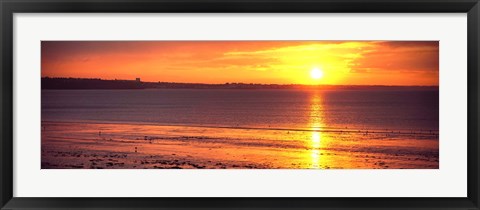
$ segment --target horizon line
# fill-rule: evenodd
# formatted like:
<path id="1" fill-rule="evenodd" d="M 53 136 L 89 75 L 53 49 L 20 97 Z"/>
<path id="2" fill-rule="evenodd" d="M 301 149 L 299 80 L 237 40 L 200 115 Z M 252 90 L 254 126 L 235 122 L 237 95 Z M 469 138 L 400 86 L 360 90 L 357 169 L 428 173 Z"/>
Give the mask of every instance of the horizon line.
<path id="1" fill-rule="evenodd" d="M 125 79 L 120 79 L 114 78 L 116 79 L 94 78 L 70 77 L 55 77 L 45 76 L 40 79 L 79 79 L 92 80 L 115 81 L 127 81 L 147 83 L 164 83 L 185 84 L 208 85 L 267 85 L 290 86 L 345 86 L 370 86 L 370 87 L 374 86 L 389 87 L 439 87 L 439 85 L 396 85 L 376 84 L 372 85 L 356 84 L 305 84 L 291 83 L 287 84 L 267 83 L 263 83 L 241 82 L 235 82 L 213 83 L 189 82 L 182 82 L 160 81 L 143 81 L 139 78 L 137 78 L 141 80 L 137 81 L 135 77 L 133 80 Z"/>

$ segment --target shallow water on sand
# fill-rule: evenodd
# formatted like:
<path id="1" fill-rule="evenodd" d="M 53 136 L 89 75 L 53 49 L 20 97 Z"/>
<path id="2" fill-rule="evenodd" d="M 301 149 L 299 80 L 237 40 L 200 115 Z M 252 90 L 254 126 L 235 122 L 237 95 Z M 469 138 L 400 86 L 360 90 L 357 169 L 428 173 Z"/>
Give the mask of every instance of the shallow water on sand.
<path id="1" fill-rule="evenodd" d="M 318 131 L 235 128 L 201 127 L 171 126 L 134 124 L 88 123 L 42 122 L 42 168 L 206 168 L 306 168 L 316 169 L 389 168 L 438 168 L 438 140 L 436 134 L 422 133 L 375 132 L 355 131 L 348 132 L 331 130 Z"/>

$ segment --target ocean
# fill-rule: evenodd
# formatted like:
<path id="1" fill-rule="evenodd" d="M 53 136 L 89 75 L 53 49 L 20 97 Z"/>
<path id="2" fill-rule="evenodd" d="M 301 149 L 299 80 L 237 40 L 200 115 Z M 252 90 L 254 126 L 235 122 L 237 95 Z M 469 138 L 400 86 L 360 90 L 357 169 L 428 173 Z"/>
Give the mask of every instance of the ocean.
<path id="1" fill-rule="evenodd" d="M 439 90 L 270 90 L 260 89 L 250 90 L 200 89 L 143 89 L 141 90 L 42 90 L 41 111 L 43 121 L 142 123 L 168 125 L 185 125 L 204 126 L 300 129 L 336 129 L 389 130 L 438 131 L 439 125 Z"/>
<path id="2" fill-rule="evenodd" d="M 145 169 L 346 169 L 439 169 L 439 133 L 438 90 L 413 90 L 409 89 L 391 90 L 276 90 L 258 89 L 254 90 L 226 89 L 143 89 L 139 90 L 42 90 L 42 168 L 81 168 L 100 169 L 104 168 Z"/>

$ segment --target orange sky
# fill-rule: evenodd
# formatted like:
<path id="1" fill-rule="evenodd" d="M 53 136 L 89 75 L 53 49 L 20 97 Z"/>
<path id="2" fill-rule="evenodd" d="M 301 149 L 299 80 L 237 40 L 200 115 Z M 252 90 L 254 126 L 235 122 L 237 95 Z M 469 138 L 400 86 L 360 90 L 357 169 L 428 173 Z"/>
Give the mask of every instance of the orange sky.
<path id="1" fill-rule="evenodd" d="M 42 63 L 41 61 L 42 77 L 64 77 L 118 79 L 132 80 L 139 76 L 144 81 L 211 83 L 242 82 L 250 83 L 360 85 L 439 85 L 439 45 L 437 41 L 280 41 L 42 41 Z M 318 79 L 312 78 L 311 71 L 316 68 L 321 70 L 323 76 Z"/>

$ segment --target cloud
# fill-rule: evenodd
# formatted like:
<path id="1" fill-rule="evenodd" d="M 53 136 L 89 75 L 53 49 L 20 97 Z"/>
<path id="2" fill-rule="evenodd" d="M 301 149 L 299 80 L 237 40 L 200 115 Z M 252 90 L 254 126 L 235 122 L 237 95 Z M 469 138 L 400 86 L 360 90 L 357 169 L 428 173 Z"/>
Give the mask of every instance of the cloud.
<path id="1" fill-rule="evenodd" d="M 333 84 L 348 82 L 352 84 L 365 83 L 378 76 L 388 74 L 414 73 L 422 77 L 432 77 L 429 81 L 439 80 L 433 73 L 438 72 L 438 42 L 394 41 L 42 41 L 42 76 L 62 76 L 116 78 L 120 75 L 127 77 L 140 77 L 156 81 L 176 81 L 180 78 L 190 81 L 220 82 L 224 80 L 233 81 L 251 81 L 271 83 L 279 82 L 296 83 L 304 83 L 310 80 L 309 71 L 315 67 L 322 68 L 326 75 L 322 81 Z M 386 82 L 396 83 L 393 79 Z"/>
<path id="2" fill-rule="evenodd" d="M 439 47 L 437 41 L 427 42 L 406 42 L 398 41 L 396 42 L 378 42 L 376 47 L 367 52 L 363 52 L 362 56 L 353 62 L 356 64 L 352 67 L 352 71 L 357 72 L 362 70 L 360 69 L 375 69 L 375 72 L 381 72 L 402 71 L 406 72 L 427 71 L 438 71 L 439 65 Z"/>

